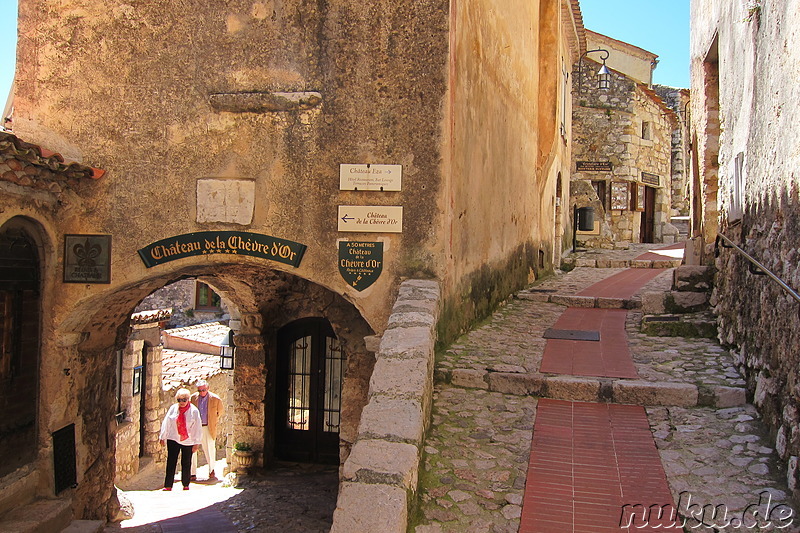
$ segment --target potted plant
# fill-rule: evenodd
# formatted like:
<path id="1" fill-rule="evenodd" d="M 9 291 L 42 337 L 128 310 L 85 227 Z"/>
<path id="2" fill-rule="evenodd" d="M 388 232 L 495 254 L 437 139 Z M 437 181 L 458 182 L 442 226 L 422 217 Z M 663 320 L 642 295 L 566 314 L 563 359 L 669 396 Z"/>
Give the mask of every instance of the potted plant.
<path id="1" fill-rule="evenodd" d="M 237 471 L 241 473 L 247 473 L 247 469 L 251 467 L 255 461 L 255 454 L 250 443 L 246 442 L 236 442 L 233 447 L 236 460 L 238 466 Z"/>

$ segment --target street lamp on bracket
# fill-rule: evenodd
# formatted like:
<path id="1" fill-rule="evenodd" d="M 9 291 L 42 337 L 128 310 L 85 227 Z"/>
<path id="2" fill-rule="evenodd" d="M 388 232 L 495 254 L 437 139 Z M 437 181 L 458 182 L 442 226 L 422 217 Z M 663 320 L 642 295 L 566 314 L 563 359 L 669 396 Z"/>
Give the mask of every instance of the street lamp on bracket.
<path id="1" fill-rule="evenodd" d="M 582 94 L 582 87 L 583 87 L 581 74 L 582 68 L 582 61 L 583 57 L 590 53 L 599 52 L 605 54 L 601 57 L 602 65 L 597 73 L 598 80 L 598 84 L 597 88 L 600 90 L 607 90 L 610 86 L 610 71 L 606 65 L 606 61 L 609 57 L 610 54 L 608 50 L 602 49 L 596 49 L 592 50 L 585 51 L 579 58 L 578 65 L 579 94 Z"/>

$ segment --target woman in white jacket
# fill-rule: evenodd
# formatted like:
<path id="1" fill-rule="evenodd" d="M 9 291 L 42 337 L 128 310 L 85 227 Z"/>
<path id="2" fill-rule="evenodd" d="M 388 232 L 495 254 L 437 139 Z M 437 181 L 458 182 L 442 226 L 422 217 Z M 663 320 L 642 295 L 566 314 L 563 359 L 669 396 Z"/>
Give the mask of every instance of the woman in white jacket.
<path id="1" fill-rule="evenodd" d="M 177 402 L 170 407 L 162 423 L 159 439 L 161 445 L 167 444 L 167 458 L 165 479 L 163 491 L 171 491 L 176 470 L 178 455 L 181 454 L 181 480 L 184 490 L 188 490 L 190 481 L 192 457 L 193 453 L 197 450 L 202 438 L 202 422 L 198 408 L 190 403 L 190 391 L 182 387 L 177 392 L 175 397 Z"/>

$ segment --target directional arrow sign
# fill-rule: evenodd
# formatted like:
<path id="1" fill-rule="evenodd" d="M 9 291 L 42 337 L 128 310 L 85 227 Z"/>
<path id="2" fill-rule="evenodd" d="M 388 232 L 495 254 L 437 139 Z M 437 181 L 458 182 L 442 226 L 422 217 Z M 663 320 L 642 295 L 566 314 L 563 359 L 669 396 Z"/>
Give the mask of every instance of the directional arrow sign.
<path id="1" fill-rule="evenodd" d="M 402 179 L 402 165 L 349 164 L 340 164 L 340 190 L 379 191 L 400 191 Z"/>
<path id="2" fill-rule="evenodd" d="M 402 222 L 403 206 L 356 206 L 347 205 L 338 207 L 338 232 L 369 232 L 402 233 Z"/>

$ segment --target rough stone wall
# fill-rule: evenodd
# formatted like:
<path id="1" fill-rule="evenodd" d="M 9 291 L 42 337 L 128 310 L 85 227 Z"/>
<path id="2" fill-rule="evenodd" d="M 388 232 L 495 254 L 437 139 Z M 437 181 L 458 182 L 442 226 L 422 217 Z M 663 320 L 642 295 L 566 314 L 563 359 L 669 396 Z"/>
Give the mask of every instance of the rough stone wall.
<path id="1" fill-rule="evenodd" d="M 701 180 L 718 171 L 719 185 L 719 230 L 796 290 L 800 285 L 800 177 L 797 172 L 800 162 L 796 140 L 800 114 L 796 102 L 800 100 L 800 55 L 799 14 L 791 3 L 769 0 L 753 3 L 749 12 L 743 3 L 709 0 L 696 0 L 692 5 L 691 71 L 693 95 L 702 95 L 699 101 L 692 100 L 693 128 L 701 145 L 719 142 L 719 154 L 714 166 L 701 165 Z M 768 278 L 751 274 L 740 254 L 724 247 L 715 262 L 718 270 L 713 298 L 722 342 L 732 346 L 752 399 L 772 431 L 776 448 L 785 466 L 788 484 L 796 501 L 800 500 L 800 468 L 800 381 L 797 369 L 800 365 L 800 304 Z M 741 218 L 731 209 L 736 156 L 741 153 L 744 159 Z M 708 93 L 709 49 L 714 53 L 710 59 L 719 63 L 718 100 L 704 98 Z M 713 118 L 717 111 L 723 128 L 718 129 Z"/>
<path id="2" fill-rule="evenodd" d="M 225 299 L 221 299 L 220 306 L 220 311 L 207 311 L 195 309 L 196 280 L 179 280 L 162 288 L 145 298 L 136 308 L 135 312 L 150 310 L 172 308 L 173 312 L 168 324 L 170 328 L 194 325 L 216 320 L 227 320 L 231 318 L 230 303 Z"/>
<path id="3" fill-rule="evenodd" d="M 690 208 L 689 193 L 690 166 L 689 147 L 689 120 L 688 115 L 689 93 L 688 89 L 675 88 L 655 84 L 654 89 L 668 107 L 676 114 L 676 126 L 672 133 L 671 180 L 671 216 L 688 216 Z"/>
<path id="4" fill-rule="evenodd" d="M 613 182 L 642 183 L 642 172 L 659 175 L 660 183 L 656 191 L 654 242 L 666 242 L 674 233 L 668 225 L 671 213 L 670 157 L 673 122 L 672 115 L 653 91 L 618 72 L 612 71 L 609 90 L 597 90 L 596 73 L 600 65 L 592 60 L 583 58 L 579 80 L 577 63 L 572 70 L 576 86 L 573 95 L 573 145 L 572 156 L 573 166 L 572 181 L 606 181 L 607 192 Z M 595 220 L 599 227 L 599 233 L 589 234 L 578 233 L 581 244 L 594 247 L 611 247 L 640 240 L 641 212 L 628 209 L 623 210 L 611 209 L 603 210 L 596 195 L 584 187 L 572 188 L 578 194 L 585 189 L 586 197 L 577 207 L 594 205 L 595 209 Z M 577 171 L 577 161 L 610 162 L 612 171 Z M 650 122 L 649 139 L 643 138 L 643 122 Z"/>

